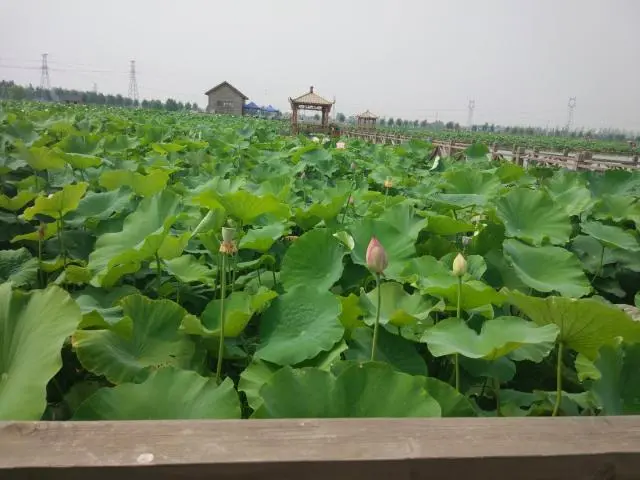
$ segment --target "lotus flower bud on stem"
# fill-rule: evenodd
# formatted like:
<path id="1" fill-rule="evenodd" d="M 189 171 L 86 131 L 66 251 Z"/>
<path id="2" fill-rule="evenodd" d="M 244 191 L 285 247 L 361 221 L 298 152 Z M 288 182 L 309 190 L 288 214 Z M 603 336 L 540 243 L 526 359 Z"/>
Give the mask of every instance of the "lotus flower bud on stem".
<path id="1" fill-rule="evenodd" d="M 455 276 L 460 277 L 464 276 L 467 272 L 467 261 L 461 253 L 458 253 L 453 262 L 452 272 Z"/>
<path id="2" fill-rule="evenodd" d="M 39 228 L 38 229 L 38 233 L 40 241 L 44 240 L 46 232 L 46 225 L 44 222 L 40 222 Z"/>
<path id="3" fill-rule="evenodd" d="M 366 253 L 366 262 L 369 269 L 378 275 L 384 272 L 388 265 L 388 258 L 385 249 L 375 236 L 373 236 L 370 241 Z"/>
<path id="4" fill-rule="evenodd" d="M 237 248 L 235 243 L 234 238 L 236 232 L 235 228 L 226 227 L 222 227 L 222 241 L 220 245 L 219 252 L 224 254 L 231 255 L 235 254 L 237 252 Z"/>
<path id="5" fill-rule="evenodd" d="M 387 177 L 384 182 L 384 186 L 386 189 L 391 188 L 392 188 L 393 184 L 391 177 Z"/>
<path id="6" fill-rule="evenodd" d="M 357 164 L 355 162 L 351 162 L 350 167 L 351 170 L 355 171 L 357 168 Z"/>

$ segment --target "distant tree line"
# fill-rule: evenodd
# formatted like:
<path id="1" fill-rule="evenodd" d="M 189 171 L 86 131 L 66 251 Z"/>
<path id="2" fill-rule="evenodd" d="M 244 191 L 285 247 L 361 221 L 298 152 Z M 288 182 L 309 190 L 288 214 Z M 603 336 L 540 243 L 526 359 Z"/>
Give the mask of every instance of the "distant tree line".
<path id="1" fill-rule="evenodd" d="M 130 107 L 139 107 L 151 109 L 172 111 L 191 110 L 197 111 L 198 107 L 196 103 L 187 102 L 183 103 L 174 99 L 169 98 L 164 102 L 158 99 L 137 101 L 119 94 L 114 95 L 100 93 L 93 91 L 82 91 L 70 89 L 55 88 L 50 91 L 42 89 L 38 87 L 17 85 L 12 81 L 0 80 L 0 99 L 13 100 L 36 100 L 59 101 L 63 102 L 67 101 L 75 103 L 77 101 L 88 104 Z"/>

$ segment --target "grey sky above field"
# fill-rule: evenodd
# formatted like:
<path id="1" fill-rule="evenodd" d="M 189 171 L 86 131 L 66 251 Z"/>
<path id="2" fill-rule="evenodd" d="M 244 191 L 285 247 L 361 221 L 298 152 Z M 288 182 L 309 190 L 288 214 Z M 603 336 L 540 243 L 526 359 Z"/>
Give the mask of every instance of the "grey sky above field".
<path id="1" fill-rule="evenodd" d="M 640 0 L 321 0 L 125 0 L 0 0 L 0 78 L 39 85 L 40 54 L 48 52 L 53 86 L 91 90 L 95 81 L 100 92 L 127 94 L 129 60 L 136 59 L 140 95 L 144 98 L 173 98 L 205 105 L 204 91 L 226 79 L 258 104 L 271 104 L 287 111 L 288 97 L 301 95 L 313 84 L 318 94 L 336 101 L 337 111 L 349 114 L 369 109 L 381 115 L 432 121 L 436 118 L 466 123 L 468 100 L 475 99 L 474 123 L 564 126 L 569 96 L 577 97 L 574 126 L 640 129 Z"/>

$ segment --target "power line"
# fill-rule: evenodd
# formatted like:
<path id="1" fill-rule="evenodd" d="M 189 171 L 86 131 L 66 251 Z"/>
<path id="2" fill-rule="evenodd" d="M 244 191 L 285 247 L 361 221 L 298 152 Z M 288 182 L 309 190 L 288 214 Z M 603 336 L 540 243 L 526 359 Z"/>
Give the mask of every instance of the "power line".
<path id="1" fill-rule="evenodd" d="M 131 60 L 130 65 L 129 84 L 128 97 L 132 99 L 136 102 L 138 101 L 139 95 L 137 81 L 136 77 L 135 60 Z"/>

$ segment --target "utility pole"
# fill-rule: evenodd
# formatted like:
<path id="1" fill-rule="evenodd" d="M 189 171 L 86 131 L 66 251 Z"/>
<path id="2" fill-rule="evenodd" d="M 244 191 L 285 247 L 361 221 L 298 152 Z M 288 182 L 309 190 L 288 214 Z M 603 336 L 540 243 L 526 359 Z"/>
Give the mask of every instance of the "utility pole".
<path id="1" fill-rule="evenodd" d="M 98 92 L 98 87 L 96 82 L 93 82 L 93 92 L 97 94 Z"/>
<path id="2" fill-rule="evenodd" d="M 129 86 L 128 93 L 128 97 L 132 99 L 135 103 L 138 101 L 139 97 L 137 81 L 136 77 L 135 60 L 131 60 L 130 65 Z"/>
<path id="3" fill-rule="evenodd" d="M 47 60 L 48 54 L 45 52 L 42 56 L 41 68 L 40 91 L 40 99 L 44 101 L 45 99 L 45 91 L 50 91 L 51 87 L 49 73 L 48 64 Z"/>
<path id="4" fill-rule="evenodd" d="M 573 125 L 574 112 L 576 105 L 576 97 L 570 97 L 569 99 L 567 113 L 567 122 L 565 128 L 568 132 L 570 130 Z"/>
<path id="5" fill-rule="evenodd" d="M 468 118 L 467 123 L 470 130 L 473 125 L 473 116 L 475 108 L 475 100 L 469 100 L 468 109 Z"/>

